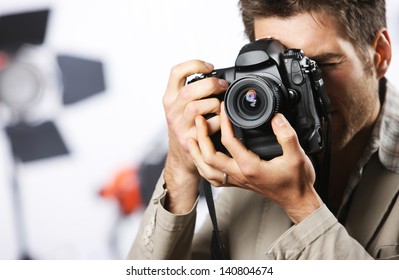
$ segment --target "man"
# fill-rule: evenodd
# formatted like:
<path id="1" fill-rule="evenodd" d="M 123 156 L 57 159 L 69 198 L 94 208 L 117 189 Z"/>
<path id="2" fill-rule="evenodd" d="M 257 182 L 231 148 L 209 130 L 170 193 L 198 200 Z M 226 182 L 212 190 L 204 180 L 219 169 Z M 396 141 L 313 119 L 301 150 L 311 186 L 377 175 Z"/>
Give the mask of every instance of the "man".
<path id="1" fill-rule="evenodd" d="M 272 118 L 272 127 L 284 154 L 269 161 L 262 160 L 234 137 L 231 125 L 218 98 L 204 98 L 225 91 L 228 86 L 226 81 L 216 78 L 209 78 L 186 85 L 186 78 L 194 73 L 210 73 L 214 65 L 196 60 L 183 63 L 173 68 L 164 97 L 164 105 L 169 131 L 170 147 L 165 167 L 129 255 L 130 258 L 180 259 L 195 258 L 209 258 L 209 249 L 212 227 L 208 220 L 194 237 L 195 212 L 201 175 L 215 186 L 225 186 L 216 202 L 219 227 L 228 257 L 234 259 L 344 259 L 399 258 L 399 176 L 394 172 L 399 172 L 398 138 L 399 132 L 398 121 L 399 115 L 395 110 L 399 104 L 397 93 L 384 77 L 391 60 L 390 38 L 386 29 L 384 1 L 332 0 L 309 1 L 305 0 L 241 0 L 240 5 L 246 32 L 250 40 L 272 37 L 287 47 L 301 49 L 320 66 L 327 91 L 332 103 L 332 119 L 333 127 L 331 167 L 328 201 L 322 201 L 314 187 L 316 173 L 311 161 L 300 146 L 295 131 L 281 113 Z M 209 136 L 221 128 L 222 142 L 232 157 L 216 151 Z M 202 116 L 214 112 L 217 116 L 207 120 Z"/>

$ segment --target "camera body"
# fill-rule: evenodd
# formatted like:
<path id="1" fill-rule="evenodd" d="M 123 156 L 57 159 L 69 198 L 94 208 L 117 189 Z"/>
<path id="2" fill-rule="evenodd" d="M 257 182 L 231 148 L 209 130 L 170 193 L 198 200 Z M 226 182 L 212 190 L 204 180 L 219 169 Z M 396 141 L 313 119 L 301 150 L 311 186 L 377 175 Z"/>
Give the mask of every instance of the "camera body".
<path id="1" fill-rule="evenodd" d="M 189 83 L 210 77 L 217 77 L 227 80 L 230 84 L 227 90 L 216 97 L 225 101 L 225 110 L 233 126 L 235 136 L 249 149 L 264 159 L 271 159 L 282 154 L 282 150 L 271 128 L 271 120 L 278 111 L 284 115 L 296 131 L 300 143 L 306 154 L 313 154 L 321 151 L 325 148 L 326 138 L 324 128 L 324 118 L 329 112 L 330 102 L 324 89 L 321 72 L 314 61 L 305 56 L 302 50 L 296 49 L 287 49 L 278 41 L 271 38 L 266 38 L 249 43 L 242 48 L 237 57 L 234 67 L 214 70 L 211 74 L 203 74 L 192 79 Z M 220 132 L 212 136 L 212 140 L 217 150 L 229 154 L 220 142 Z"/>

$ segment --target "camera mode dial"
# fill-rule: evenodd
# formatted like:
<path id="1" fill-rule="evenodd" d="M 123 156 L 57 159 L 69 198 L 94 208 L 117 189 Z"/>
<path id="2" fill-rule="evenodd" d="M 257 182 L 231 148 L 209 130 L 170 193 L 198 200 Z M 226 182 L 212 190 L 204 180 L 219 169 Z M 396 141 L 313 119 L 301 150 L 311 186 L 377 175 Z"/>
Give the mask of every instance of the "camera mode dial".
<path id="1" fill-rule="evenodd" d="M 282 53 L 283 58 L 290 59 L 302 60 L 305 56 L 303 51 L 299 49 L 288 49 Z"/>

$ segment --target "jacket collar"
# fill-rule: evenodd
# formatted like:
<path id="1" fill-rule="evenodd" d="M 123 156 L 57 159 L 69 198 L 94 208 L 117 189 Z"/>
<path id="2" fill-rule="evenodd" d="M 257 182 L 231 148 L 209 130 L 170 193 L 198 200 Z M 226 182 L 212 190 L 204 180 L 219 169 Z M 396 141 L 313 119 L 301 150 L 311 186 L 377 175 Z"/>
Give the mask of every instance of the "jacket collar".
<path id="1" fill-rule="evenodd" d="M 381 163 L 376 153 L 374 154 L 364 170 L 364 174 L 358 186 L 353 194 L 345 223 L 348 233 L 367 249 L 373 241 L 391 210 L 398 197 L 399 191 L 399 174 L 386 169 Z"/>

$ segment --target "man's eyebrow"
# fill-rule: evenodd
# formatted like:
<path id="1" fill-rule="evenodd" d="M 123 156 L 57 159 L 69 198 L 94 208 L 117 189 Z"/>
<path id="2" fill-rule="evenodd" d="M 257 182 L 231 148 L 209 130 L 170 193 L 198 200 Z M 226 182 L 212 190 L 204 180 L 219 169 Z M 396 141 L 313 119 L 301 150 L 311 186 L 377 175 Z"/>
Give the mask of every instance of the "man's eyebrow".
<path id="1" fill-rule="evenodd" d="M 335 59 L 341 60 L 344 56 L 340 54 L 336 53 L 323 53 L 318 55 L 312 56 L 310 58 L 315 61 L 327 61 Z"/>

